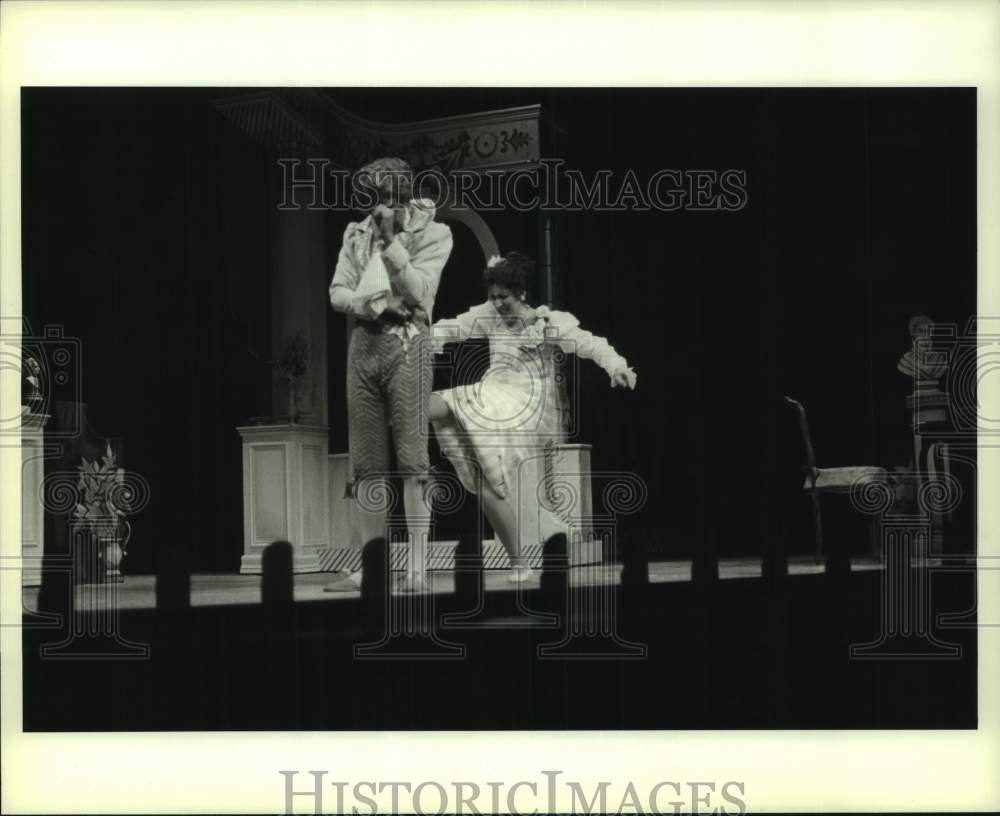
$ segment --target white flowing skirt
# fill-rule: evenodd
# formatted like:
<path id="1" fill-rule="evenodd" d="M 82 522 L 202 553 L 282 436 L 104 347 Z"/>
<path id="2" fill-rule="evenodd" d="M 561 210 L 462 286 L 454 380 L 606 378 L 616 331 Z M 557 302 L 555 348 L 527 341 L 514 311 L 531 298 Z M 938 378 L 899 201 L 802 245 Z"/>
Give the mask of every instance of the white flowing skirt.
<path id="1" fill-rule="evenodd" d="M 436 392 L 450 408 L 449 418 L 432 423 L 442 452 L 452 463 L 464 487 L 475 494 L 478 490 L 478 470 L 481 469 L 483 477 L 503 495 L 512 495 L 522 461 L 543 455 L 546 444 L 559 439 L 561 428 L 558 396 L 552 377 L 501 368 L 490 368 L 478 383 Z"/>

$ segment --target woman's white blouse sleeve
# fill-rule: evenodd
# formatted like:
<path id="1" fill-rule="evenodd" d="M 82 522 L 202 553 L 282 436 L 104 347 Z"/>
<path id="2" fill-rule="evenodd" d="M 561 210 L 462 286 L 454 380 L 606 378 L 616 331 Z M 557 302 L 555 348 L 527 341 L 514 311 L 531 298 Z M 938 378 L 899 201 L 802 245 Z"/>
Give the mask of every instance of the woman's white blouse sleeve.
<path id="1" fill-rule="evenodd" d="M 441 353 L 446 343 L 463 341 L 485 334 L 484 322 L 487 318 L 485 307 L 491 308 L 488 303 L 474 307 L 468 311 L 453 318 L 436 321 L 433 325 L 432 331 L 433 349 L 435 353 Z"/>
<path id="2" fill-rule="evenodd" d="M 562 350 L 568 353 L 575 353 L 579 357 L 592 360 L 611 376 L 617 370 L 629 367 L 626 359 L 619 354 L 606 339 L 580 328 L 578 320 L 567 312 L 550 312 L 549 327 L 548 331 Z"/>

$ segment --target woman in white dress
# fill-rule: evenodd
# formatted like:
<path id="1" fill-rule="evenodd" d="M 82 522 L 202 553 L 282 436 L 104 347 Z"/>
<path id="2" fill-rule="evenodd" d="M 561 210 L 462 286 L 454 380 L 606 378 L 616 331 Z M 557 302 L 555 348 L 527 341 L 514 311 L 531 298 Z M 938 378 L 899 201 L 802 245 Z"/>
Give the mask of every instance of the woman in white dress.
<path id="1" fill-rule="evenodd" d="M 490 365 L 479 382 L 432 393 L 429 414 L 442 450 L 454 466 L 465 489 L 477 493 L 477 470 L 482 472 L 484 489 L 481 496 L 484 512 L 507 551 L 512 567 L 510 581 L 525 581 L 531 574 L 521 553 L 515 506 L 518 497 L 516 478 L 523 460 L 541 455 L 548 443 L 560 440 L 562 428 L 554 355 L 570 352 L 594 361 L 608 373 L 611 386 L 635 388 L 636 376 L 627 363 L 606 340 L 580 328 L 579 322 L 571 313 L 527 305 L 524 294 L 535 264 L 526 256 L 513 251 L 504 257 L 495 256 L 488 261 L 485 276 L 488 300 L 455 318 L 436 321 L 431 332 L 435 351 L 442 352 L 445 343 L 479 337 L 489 339 Z"/>

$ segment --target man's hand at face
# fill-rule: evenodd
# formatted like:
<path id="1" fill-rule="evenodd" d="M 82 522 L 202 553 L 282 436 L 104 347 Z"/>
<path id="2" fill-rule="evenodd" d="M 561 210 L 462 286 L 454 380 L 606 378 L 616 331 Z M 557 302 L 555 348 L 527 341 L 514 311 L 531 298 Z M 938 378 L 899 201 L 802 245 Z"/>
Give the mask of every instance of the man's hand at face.
<path id="1" fill-rule="evenodd" d="M 373 212 L 372 215 L 378 226 L 379 235 L 386 245 L 390 244 L 394 239 L 397 233 L 401 229 L 402 219 L 402 210 L 396 210 L 384 204 L 380 204 Z"/>

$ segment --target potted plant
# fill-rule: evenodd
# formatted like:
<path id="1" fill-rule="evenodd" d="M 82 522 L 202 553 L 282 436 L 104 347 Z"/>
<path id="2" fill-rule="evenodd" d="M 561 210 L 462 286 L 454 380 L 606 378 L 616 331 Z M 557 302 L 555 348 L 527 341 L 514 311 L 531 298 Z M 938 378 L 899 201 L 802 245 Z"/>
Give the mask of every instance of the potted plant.
<path id="1" fill-rule="evenodd" d="M 79 478 L 77 485 L 80 497 L 73 512 L 73 524 L 80 530 L 94 537 L 105 564 L 105 580 L 112 582 L 123 582 L 120 566 L 132 530 L 126 516 L 130 509 L 124 484 L 124 469 L 118 466 L 114 453 L 108 441 L 105 454 L 100 461 L 89 462 L 85 457 L 78 467 Z"/>
<path id="2" fill-rule="evenodd" d="M 273 362 L 275 368 L 286 381 L 288 390 L 288 419 L 291 424 L 295 424 L 300 417 L 296 398 L 299 385 L 309 368 L 309 347 L 304 333 L 300 331 L 287 339 L 281 352 Z"/>

